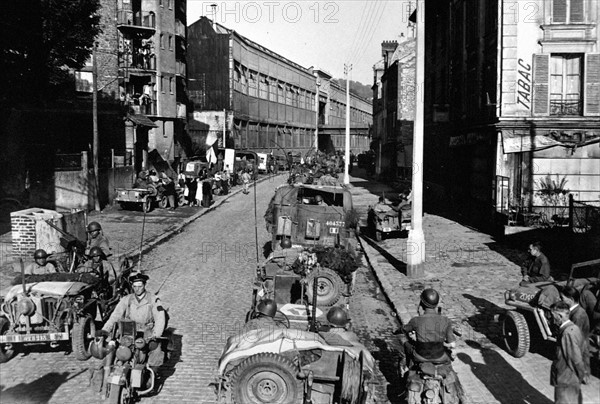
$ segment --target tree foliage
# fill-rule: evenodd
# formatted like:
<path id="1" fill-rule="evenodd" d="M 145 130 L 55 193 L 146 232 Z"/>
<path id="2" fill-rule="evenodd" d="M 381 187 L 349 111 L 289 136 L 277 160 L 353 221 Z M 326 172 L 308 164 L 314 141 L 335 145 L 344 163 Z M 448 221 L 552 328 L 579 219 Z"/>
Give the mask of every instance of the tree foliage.
<path id="1" fill-rule="evenodd" d="M 371 100 L 373 96 L 373 91 L 371 88 L 371 86 L 363 84 L 357 81 L 350 80 L 349 89 L 350 93 L 368 100 Z M 346 87 L 346 79 L 335 79 L 340 86 L 345 89 Z"/>
<path id="2" fill-rule="evenodd" d="M 1 101 L 13 103 L 18 102 L 28 102 L 47 99 L 51 95 L 56 95 L 56 89 L 72 80 L 68 69 L 81 69 L 90 56 L 95 38 L 101 32 L 99 11 L 100 5 L 99 0 L 21 0 L 5 2 L 0 19 L 2 42 L 2 83 L 3 91 Z"/>

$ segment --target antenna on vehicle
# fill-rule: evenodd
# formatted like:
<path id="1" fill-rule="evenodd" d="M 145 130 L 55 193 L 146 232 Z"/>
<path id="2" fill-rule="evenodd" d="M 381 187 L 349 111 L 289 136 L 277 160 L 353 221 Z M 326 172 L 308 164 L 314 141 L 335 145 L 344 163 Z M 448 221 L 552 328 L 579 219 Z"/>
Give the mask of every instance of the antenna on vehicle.
<path id="1" fill-rule="evenodd" d="M 254 177 L 254 187 L 253 185 L 254 191 L 254 213 L 255 221 L 254 219 L 255 234 L 256 254 L 256 260 L 258 265 L 259 261 L 259 254 L 258 235 L 257 214 L 256 190 L 256 177 Z"/>
<path id="2" fill-rule="evenodd" d="M 140 245 L 138 267 L 139 272 L 143 271 L 142 270 L 142 266 L 141 268 L 142 262 L 143 240 L 144 240 L 145 221 L 146 217 L 146 209 L 143 209 L 143 216 L 142 227 Z"/>

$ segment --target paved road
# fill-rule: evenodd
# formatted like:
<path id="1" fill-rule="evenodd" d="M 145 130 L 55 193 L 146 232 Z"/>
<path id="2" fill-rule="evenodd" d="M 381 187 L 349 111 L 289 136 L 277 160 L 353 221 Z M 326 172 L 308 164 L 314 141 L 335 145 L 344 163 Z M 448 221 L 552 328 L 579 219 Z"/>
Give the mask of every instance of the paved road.
<path id="1" fill-rule="evenodd" d="M 166 242 L 158 246 L 143 258 L 143 265 L 150 277 L 148 288 L 158 293 L 169 310 L 176 340 L 175 353 L 163 369 L 164 385 L 160 395 L 143 399 L 141 403 L 207 403 L 215 401 L 214 389 L 208 385 L 214 381 L 216 365 L 227 337 L 241 328 L 251 300 L 251 290 L 257 259 L 254 222 L 253 195 L 238 194 L 225 201 L 223 205 L 196 220 Z M 101 361 L 78 362 L 72 354 L 44 351 L 19 356 L 0 367 L 0 403 L 101 403 L 100 395 L 87 386 L 91 369 Z M 350 301 L 355 330 L 380 362 L 383 372 L 377 372 L 375 389 L 380 402 L 397 402 L 394 344 L 396 339 L 391 333 L 399 326 L 371 274 L 363 267 L 358 276 L 355 297 Z M 259 255 L 262 261 L 262 246 L 269 240 L 262 217 L 275 186 L 283 182 L 284 177 L 258 184 L 257 204 Z M 122 249 L 137 245 L 142 217 L 134 213 L 129 215 L 121 215 L 116 222 L 106 226 L 112 228 L 118 223 L 120 231 L 130 234 Z M 155 214 L 147 217 L 146 231 L 166 221 L 176 223 L 175 214 Z"/>

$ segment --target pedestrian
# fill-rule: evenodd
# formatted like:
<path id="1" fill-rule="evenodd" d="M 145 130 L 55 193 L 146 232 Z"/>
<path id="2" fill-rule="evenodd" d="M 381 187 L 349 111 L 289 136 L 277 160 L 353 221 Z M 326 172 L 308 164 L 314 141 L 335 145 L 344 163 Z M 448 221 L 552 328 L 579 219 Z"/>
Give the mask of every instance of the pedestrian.
<path id="1" fill-rule="evenodd" d="M 164 188 L 164 194 L 167 198 L 169 205 L 169 210 L 173 210 L 176 208 L 175 203 L 175 197 L 176 193 L 175 186 L 175 182 L 163 172 L 161 172 L 161 180 L 163 184 Z"/>
<path id="2" fill-rule="evenodd" d="M 189 206 L 193 206 L 195 203 L 195 198 L 197 187 L 197 181 L 194 177 L 188 176 L 186 176 L 186 188 L 188 189 L 188 193 L 186 197 L 187 203 Z"/>
<path id="3" fill-rule="evenodd" d="M 554 323 L 560 327 L 558 337 L 556 343 L 556 356 L 551 367 L 551 384 L 555 389 L 555 404 L 569 404 L 582 403 L 583 399 L 581 391 L 581 383 L 587 384 L 590 376 L 587 375 L 583 356 L 584 344 L 584 340 L 580 329 L 569 318 L 570 313 L 568 304 L 562 301 L 556 303 L 551 306 L 552 315 Z"/>
<path id="4" fill-rule="evenodd" d="M 221 182 L 223 193 L 226 196 L 229 192 L 230 182 L 229 167 L 227 164 L 226 167 L 223 171 L 221 175 Z"/>
<path id="5" fill-rule="evenodd" d="M 243 184 L 243 192 L 244 194 L 248 194 L 249 193 L 248 189 L 248 185 L 251 179 L 251 177 L 248 171 L 250 170 L 245 170 L 242 175 L 241 177 Z"/>
<path id="6" fill-rule="evenodd" d="M 194 201 L 195 199 L 194 205 L 199 207 L 202 206 L 203 194 L 203 186 L 202 181 L 199 177 L 194 181 L 195 185 L 195 192 L 193 196 L 191 197 L 195 198 Z"/>
<path id="7" fill-rule="evenodd" d="M 528 250 L 530 255 L 529 259 L 521 266 L 521 271 L 523 278 L 520 284 L 525 285 L 532 283 L 547 281 L 552 281 L 550 264 L 548 258 L 543 254 L 541 242 L 537 241 L 531 243 Z"/>
<path id="8" fill-rule="evenodd" d="M 593 330 L 596 328 L 600 328 L 600 280 L 596 280 L 595 284 L 591 284 L 587 286 L 581 291 L 579 301 L 580 306 L 585 310 L 588 316 L 590 323 L 590 329 Z"/>
<path id="9" fill-rule="evenodd" d="M 204 207 L 210 207 L 212 200 L 212 185 L 211 180 L 208 178 L 202 182 L 202 200 L 201 205 Z"/>
<path id="10" fill-rule="evenodd" d="M 562 301 L 566 303 L 569 307 L 570 315 L 569 313 L 569 318 L 574 324 L 578 326 L 582 334 L 584 341 L 585 348 L 583 354 L 586 367 L 586 373 L 590 375 L 590 360 L 588 339 L 590 334 L 590 321 L 586 312 L 579 304 L 580 295 L 577 289 L 572 286 L 566 286 L 561 290 L 560 294 Z"/>

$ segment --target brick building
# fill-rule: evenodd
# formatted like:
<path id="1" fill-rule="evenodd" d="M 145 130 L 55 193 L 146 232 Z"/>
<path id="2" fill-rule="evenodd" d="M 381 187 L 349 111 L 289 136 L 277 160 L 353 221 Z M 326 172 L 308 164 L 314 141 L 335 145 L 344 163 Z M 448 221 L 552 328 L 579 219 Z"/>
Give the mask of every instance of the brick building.
<path id="1" fill-rule="evenodd" d="M 551 204 L 544 197 L 548 190 L 548 178 L 558 185 L 566 183 L 562 188 L 580 200 L 600 200 L 600 0 L 535 0 L 526 2 L 499 0 L 486 1 L 446 0 L 426 3 L 425 140 L 425 178 L 427 189 L 437 191 L 426 199 L 443 200 L 479 224 L 492 224 L 513 208 L 564 216 L 564 202 Z"/>
<path id="2" fill-rule="evenodd" d="M 227 146 L 266 152 L 284 149 L 288 151 L 305 152 L 314 146 L 315 126 L 319 125 L 319 149 L 328 151 L 339 150 L 344 147 L 346 93 L 329 74 L 319 69 L 305 68 L 233 31 L 213 22 L 206 17 L 202 17 L 188 28 L 188 92 L 193 110 L 189 112 L 189 130 L 194 142 L 199 146 L 203 145 L 207 136 L 212 135 L 219 139 L 220 146 L 225 132 Z M 369 127 L 371 123 L 371 106 L 369 102 L 351 94 L 351 148 L 355 153 L 369 149 Z"/>

